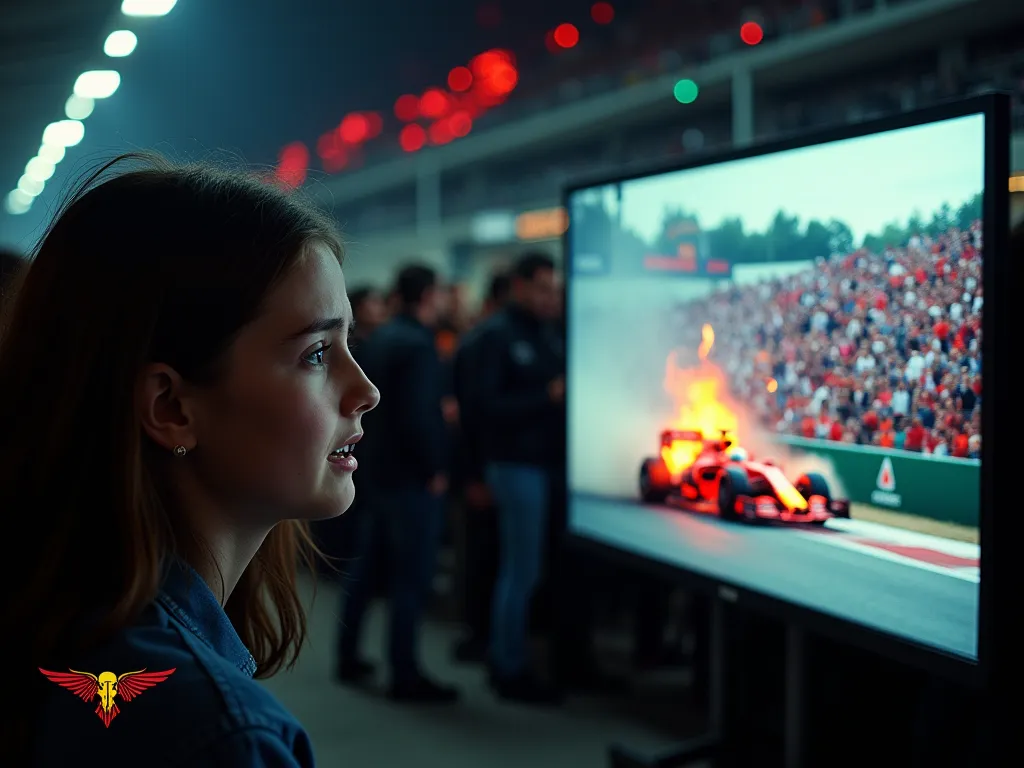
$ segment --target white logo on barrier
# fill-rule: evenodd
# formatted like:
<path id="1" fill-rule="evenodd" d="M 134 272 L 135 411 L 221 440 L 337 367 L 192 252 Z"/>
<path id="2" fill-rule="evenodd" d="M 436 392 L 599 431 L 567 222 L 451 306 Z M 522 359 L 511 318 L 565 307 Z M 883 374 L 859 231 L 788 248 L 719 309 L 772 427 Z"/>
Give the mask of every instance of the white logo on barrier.
<path id="1" fill-rule="evenodd" d="M 892 462 L 889 457 L 885 457 L 882 461 L 876 480 L 877 489 L 871 492 L 871 503 L 892 508 L 900 508 L 902 504 L 902 496 L 895 492 L 896 480 Z"/>
<path id="2" fill-rule="evenodd" d="M 884 491 L 894 491 L 896 487 L 895 477 L 891 460 L 889 457 L 885 457 L 882 462 L 877 478 L 877 488 Z"/>

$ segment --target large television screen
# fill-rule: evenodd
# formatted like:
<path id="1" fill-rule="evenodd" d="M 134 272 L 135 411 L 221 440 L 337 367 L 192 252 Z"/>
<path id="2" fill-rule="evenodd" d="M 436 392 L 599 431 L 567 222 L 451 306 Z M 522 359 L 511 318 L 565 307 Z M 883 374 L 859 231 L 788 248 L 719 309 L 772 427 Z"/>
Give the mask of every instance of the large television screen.
<path id="1" fill-rule="evenodd" d="M 570 532 L 967 659 L 977 660 L 980 565 L 979 533 L 982 384 L 983 234 L 986 116 L 975 114 L 848 139 L 572 190 L 568 193 L 568 483 Z"/>

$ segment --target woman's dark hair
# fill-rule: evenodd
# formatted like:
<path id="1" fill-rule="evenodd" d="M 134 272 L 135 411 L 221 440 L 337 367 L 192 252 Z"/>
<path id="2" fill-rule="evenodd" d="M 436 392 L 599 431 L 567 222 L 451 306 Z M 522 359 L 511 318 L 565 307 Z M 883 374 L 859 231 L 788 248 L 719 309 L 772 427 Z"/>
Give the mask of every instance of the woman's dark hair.
<path id="1" fill-rule="evenodd" d="M 20 254 L 8 249 L 0 249 L 0 309 L 11 300 L 13 286 L 27 262 Z"/>
<path id="2" fill-rule="evenodd" d="M 342 259 L 342 248 L 331 219 L 288 193 L 247 175 L 199 165 L 176 166 L 149 155 L 124 155 L 95 170 L 63 204 L 22 272 L 0 341 L 0 500 L 13 550 L 0 567 L 0 608 L 7 644 L 22 652 L 16 663 L 31 668 L 82 652 L 132 622 L 157 593 L 168 556 L 192 557 L 200 545 L 164 502 L 157 469 L 163 453 L 145 436 L 133 404 L 137 375 L 148 362 L 164 362 L 193 383 L 215 382 L 224 354 L 242 328 L 257 316 L 264 299 L 312 243 L 323 244 Z M 305 523 L 287 522 L 274 527 L 231 595 L 225 609 L 264 677 L 293 662 L 306 636 L 306 617 L 296 585 L 298 560 L 316 555 Z M 75 628 L 99 613 L 102 620 L 87 637 Z"/>

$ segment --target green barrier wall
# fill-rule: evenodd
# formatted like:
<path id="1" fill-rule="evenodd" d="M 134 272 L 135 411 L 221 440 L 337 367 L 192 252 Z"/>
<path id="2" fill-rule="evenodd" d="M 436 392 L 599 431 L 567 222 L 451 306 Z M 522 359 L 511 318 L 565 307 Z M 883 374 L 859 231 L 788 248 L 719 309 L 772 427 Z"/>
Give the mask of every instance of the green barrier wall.
<path id="1" fill-rule="evenodd" d="M 979 525 L 980 487 L 980 461 L 924 456 L 863 446 L 852 446 L 801 438 L 785 437 L 780 440 L 798 451 L 814 454 L 830 460 L 851 501 L 937 520 L 975 527 Z"/>

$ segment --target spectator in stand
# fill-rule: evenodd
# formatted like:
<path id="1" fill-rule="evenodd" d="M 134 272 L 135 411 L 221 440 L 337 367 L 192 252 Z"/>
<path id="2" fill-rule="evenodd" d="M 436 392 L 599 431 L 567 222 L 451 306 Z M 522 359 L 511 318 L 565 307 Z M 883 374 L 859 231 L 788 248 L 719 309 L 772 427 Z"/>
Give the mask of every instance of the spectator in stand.
<path id="1" fill-rule="evenodd" d="M 980 221 L 963 232 L 953 227 L 935 238 L 918 232 L 901 247 L 889 247 L 876 254 L 866 249 L 820 259 L 815 268 L 755 285 L 731 286 L 682 308 L 683 327 L 691 332 L 709 321 L 715 329 L 714 359 L 724 368 L 736 396 L 753 407 L 768 427 L 781 433 L 965 458 L 980 451 L 981 365 L 981 313 L 983 304 Z M 770 390 L 767 381 L 778 384 Z"/>

